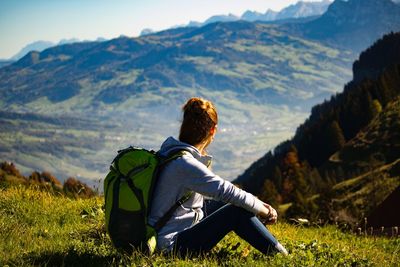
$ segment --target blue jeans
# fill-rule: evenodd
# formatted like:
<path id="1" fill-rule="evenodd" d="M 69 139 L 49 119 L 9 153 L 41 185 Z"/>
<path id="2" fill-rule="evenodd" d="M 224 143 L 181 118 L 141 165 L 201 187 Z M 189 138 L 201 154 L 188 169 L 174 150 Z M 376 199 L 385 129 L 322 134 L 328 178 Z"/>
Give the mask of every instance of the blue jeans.
<path id="1" fill-rule="evenodd" d="M 229 204 L 227 204 L 204 218 L 200 222 L 178 234 L 175 245 L 175 252 L 176 252 L 182 255 L 204 253 L 209 251 L 227 234 L 231 231 L 233 231 L 240 237 L 264 254 L 268 254 L 277 252 L 275 246 L 278 242 L 256 216 L 252 213 L 242 208 Z"/>

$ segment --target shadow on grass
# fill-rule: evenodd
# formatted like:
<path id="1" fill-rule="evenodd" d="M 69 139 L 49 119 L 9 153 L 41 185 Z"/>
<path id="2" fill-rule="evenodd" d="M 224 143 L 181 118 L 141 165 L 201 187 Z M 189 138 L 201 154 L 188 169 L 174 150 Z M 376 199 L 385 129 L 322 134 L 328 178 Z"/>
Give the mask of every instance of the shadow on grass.
<path id="1" fill-rule="evenodd" d="M 22 258 L 23 265 L 48 266 L 104 266 L 117 265 L 121 262 L 123 257 L 117 254 L 111 255 L 97 255 L 92 253 L 84 252 L 80 252 L 75 250 L 72 248 L 64 252 L 33 254 L 28 255 Z M 17 266 L 21 263 L 16 262 L 12 262 Z"/>

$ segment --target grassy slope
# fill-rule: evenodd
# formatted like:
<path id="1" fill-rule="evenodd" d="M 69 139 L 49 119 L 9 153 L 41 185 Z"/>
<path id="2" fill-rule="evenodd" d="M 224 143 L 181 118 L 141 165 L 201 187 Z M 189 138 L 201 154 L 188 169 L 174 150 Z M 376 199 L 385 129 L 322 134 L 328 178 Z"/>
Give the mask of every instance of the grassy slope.
<path id="1" fill-rule="evenodd" d="M 290 256 L 286 258 L 280 255 L 272 256 L 263 256 L 233 234 L 228 235 L 214 250 L 211 256 L 187 259 L 170 258 L 159 255 L 148 257 L 137 254 L 130 257 L 119 254 L 112 246 L 109 239 L 104 230 L 104 215 L 102 208 L 103 202 L 102 198 L 94 198 L 86 200 L 75 200 L 35 190 L 34 188 L 12 187 L 0 189 L 0 234 L 2 241 L 0 245 L 0 265 L 8 264 L 12 266 L 29 265 L 92 265 L 97 266 L 115 264 L 149 266 L 153 265 L 188 266 L 233 266 L 240 265 L 263 266 L 267 263 L 274 266 L 364 266 L 368 265 L 387 266 L 395 266 L 400 260 L 399 252 L 400 244 L 400 239 L 393 239 L 359 236 L 341 232 L 333 226 L 307 228 L 281 223 L 270 227 L 272 231 L 291 252 Z"/>
<path id="2" fill-rule="evenodd" d="M 351 178 L 336 184 L 333 188 L 335 191 L 335 197 L 333 201 L 333 206 L 335 210 L 346 216 L 350 215 L 359 219 L 370 214 L 374 208 L 386 198 L 394 189 L 400 185 L 400 174 L 398 170 L 400 165 L 399 150 L 400 152 L 400 145 L 398 141 L 400 138 L 400 98 L 397 98 L 391 102 L 363 129 L 357 135 L 357 136 L 347 143 L 343 149 L 333 155 L 330 160 L 333 168 L 338 166 L 348 170 L 355 169 L 360 166 L 367 170 L 360 174 L 356 174 Z M 349 211 L 349 206 L 353 206 L 357 207 L 354 211 Z"/>
<path id="3" fill-rule="evenodd" d="M 392 170 L 400 166 L 400 158 L 394 162 L 380 167 L 351 179 L 346 180 L 335 185 L 333 188 L 335 196 L 332 201 L 332 208 L 335 212 L 337 216 L 337 220 L 342 221 L 340 220 L 356 223 L 361 219 L 368 216 L 378 205 L 400 185 L 400 176 L 391 174 Z"/>
<path id="4" fill-rule="evenodd" d="M 400 138 L 400 97 L 396 97 L 393 101 L 389 102 L 385 108 L 363 129 L 357 134 L 357 136 L 347 143 L 343 149 L 334 155 L 341 164 L 357 164 L 361 165 L 363 162 L 370 161 L 376 162 L 376 165 L 382 165 L 381 162 L 388 163 L 392 162 L 398 158 L 398 154 L 400 150 L 400 145 L 398 141 Z"/>

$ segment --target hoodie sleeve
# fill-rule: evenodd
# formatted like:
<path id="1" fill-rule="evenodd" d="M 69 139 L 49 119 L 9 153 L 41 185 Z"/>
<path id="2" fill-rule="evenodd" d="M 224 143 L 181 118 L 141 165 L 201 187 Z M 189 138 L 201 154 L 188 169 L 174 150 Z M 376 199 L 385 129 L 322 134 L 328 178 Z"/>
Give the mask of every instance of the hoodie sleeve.
<path id="1" fill-rule="evenodd" d="M 223 202 L 232 204 L 243 208 L 255 214 L 259 213 L 263 207 L 263 202 L 261 201 L 251 194 L 241 189 L 229 182 L 216 175 L 203 164 L 194 158 L 189 156 L 184 156 L 181 158 L 176 160 L 174 163 L 177 173 L 182 179 L 183 185 L 187 190 L 194 191 L 201 194 Z"/>

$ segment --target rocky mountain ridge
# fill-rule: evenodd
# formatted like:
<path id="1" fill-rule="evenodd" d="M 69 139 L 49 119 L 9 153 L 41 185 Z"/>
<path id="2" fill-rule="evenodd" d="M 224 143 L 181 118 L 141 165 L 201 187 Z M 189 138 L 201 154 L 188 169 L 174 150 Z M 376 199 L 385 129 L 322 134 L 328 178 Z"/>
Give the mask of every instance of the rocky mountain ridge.
<path id="1" fill-rule="evenodd" d="M 400 5 L 397 4 L 390 0 L 335 0 L 329 7 L 325 13 L 320 17 L 304 24 L 294 25 L 295 31 L 301 31 L 303 35 L 309 38 L 325 42 L 334 46 L 338 44 L 345 47 L 350 48 L 356 51 L 361 51 L 369 47 L 376 40 L 382 37 L 383 33 L 395 32 L 400 31 Z"/>

